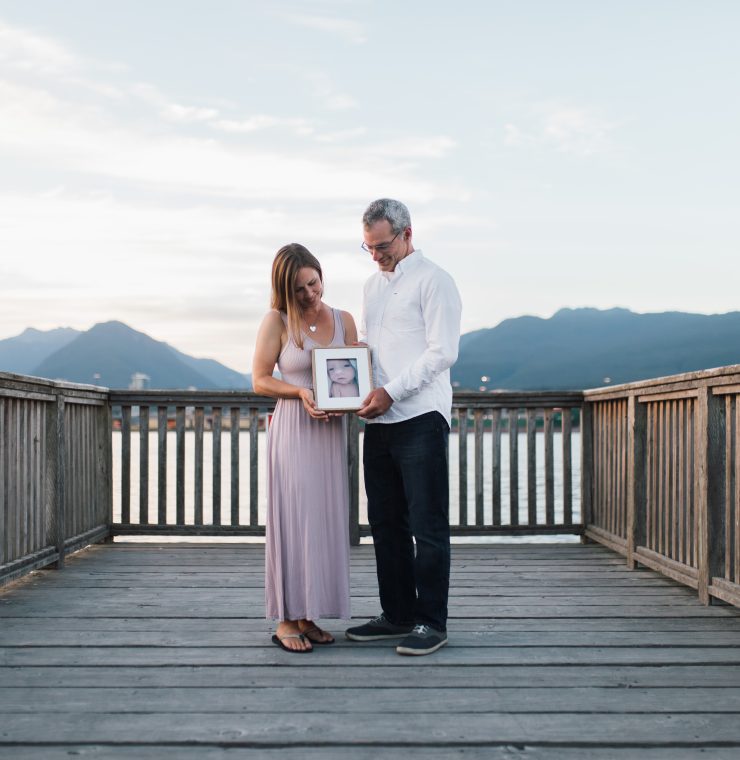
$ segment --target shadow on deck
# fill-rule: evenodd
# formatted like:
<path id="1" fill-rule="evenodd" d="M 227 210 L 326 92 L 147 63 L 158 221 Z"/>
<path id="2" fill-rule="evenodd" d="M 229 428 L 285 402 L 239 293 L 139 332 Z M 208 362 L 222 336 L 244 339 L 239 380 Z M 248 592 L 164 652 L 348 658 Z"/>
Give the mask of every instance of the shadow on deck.
<path id="1" fill-rule="evenodd" d="M 0 591 L 0 758 L 57 758 L 75 755 L 98 758 L 284 758 L 288 751 L 303 758 L 472 757 L 519 758 L 696 758 L 737 758 L 740 745 L 740 609 L 700 605 L 694 592 L 649 570 L 627 571 L 622 558 L 597 545 L 454 545 L 448 648 L 426 658 L 403 658 L 394 653 L 394 642 L 352 644 L 341 636 L 345 624 L 331 621 L 326 626 L 337 634 L 337 644 L 304 656 L 285 654 L 271 644 L 263 604 L 263 549 L 261 545 L 118 544 L 94 546 L 69 558 L 65 571 L 42 570 Z M 378 612 L 372 547 L 363 545 L 352 549 L 353 617 L 370 617 Z"/>

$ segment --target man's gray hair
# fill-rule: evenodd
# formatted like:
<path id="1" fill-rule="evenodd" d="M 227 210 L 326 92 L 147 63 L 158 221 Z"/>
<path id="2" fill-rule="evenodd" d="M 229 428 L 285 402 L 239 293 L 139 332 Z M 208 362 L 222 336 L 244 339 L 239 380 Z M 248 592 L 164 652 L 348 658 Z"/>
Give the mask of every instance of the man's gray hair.
<path id="1" fill-rule="evenodd" d="M 363 215 L 362 220 L 364 227 L 369 227 L 377 222 L 385 220 L 389 222 L 394 233 L 398 234 L 411 225 L 410 214 L 407 207 L 399 201 L 387 198 L 381 198 L 370 203 Z"/>

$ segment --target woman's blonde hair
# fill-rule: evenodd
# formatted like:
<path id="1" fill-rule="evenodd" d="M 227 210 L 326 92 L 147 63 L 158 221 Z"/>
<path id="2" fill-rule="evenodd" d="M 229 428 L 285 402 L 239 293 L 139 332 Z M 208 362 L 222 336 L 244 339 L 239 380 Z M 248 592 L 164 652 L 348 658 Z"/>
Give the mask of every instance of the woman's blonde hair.
<path id="1" fill-rule="evenodd" d="M 299 348 L 303 349 L 303 342 L 301 326 L 302 313 L 296 298 L 295 285 L 298 273 L 301 268 L 308 267 L 316 270 L 323 285 L 323 276 L 320 264 L 305 246 L 297 243 L 290 243 L 279 249 L 273 262 L 272 271 L 272 289 L 271 308 L 287 314 L 288 331 L 294 342 Z"/>

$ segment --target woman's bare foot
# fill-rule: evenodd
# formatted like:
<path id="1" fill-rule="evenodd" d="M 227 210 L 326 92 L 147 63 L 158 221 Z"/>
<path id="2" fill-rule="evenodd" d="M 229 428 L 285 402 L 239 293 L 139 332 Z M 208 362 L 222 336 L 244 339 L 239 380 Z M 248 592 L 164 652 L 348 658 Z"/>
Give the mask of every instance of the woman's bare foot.
<path id="1" fill-rule="evenodd" d="M 296 651 L 309 651 L 313 648 L 308 637 L 302 635 L 303 633 L 299 625 L 299 621 L 286 620 L 279 623 L 276 630 L 276 635 L 284 647 Z"/>
<path id="2" fill-rule="evenodd" d="M 311 620 L 306 619 L 298 620 L 298 629 L 308 640 L 316 644 L 330 644 L 334 643 L 334 637 L 328 632 L 322 629 Z"/>

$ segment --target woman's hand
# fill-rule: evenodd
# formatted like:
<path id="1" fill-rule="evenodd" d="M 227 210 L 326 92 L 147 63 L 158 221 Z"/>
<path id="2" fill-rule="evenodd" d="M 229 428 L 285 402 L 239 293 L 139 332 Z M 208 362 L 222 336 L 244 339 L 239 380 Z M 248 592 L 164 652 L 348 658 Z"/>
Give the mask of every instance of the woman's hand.
<path id="1" fill-rule="evenodd" d="M 327 413 L 316 408 L 313 391 L 307 388 L 301 388 L 299 392 L 299 396 L 307 413 L 314 419 L 318 420 L 327 421 L 330 419 Z"/>

